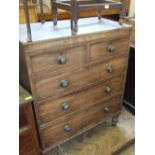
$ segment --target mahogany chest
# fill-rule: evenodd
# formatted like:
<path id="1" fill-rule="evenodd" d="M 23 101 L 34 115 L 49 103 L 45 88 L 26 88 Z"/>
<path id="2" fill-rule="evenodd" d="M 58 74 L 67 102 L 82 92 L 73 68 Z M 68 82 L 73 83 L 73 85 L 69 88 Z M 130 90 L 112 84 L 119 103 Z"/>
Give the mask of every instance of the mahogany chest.
<path id="1" fill-rule="evenodd" d="M 126 74 L 128 64 L 129 48 L 129 42 L 131 30 L 131 27 L 124 24 L 120 25 L 116 22 L 105 19 L 99 21 L 95 18 L 88 18 L 79 20 L 79 30 L 77 34 L 72 36 L 70 33 L 70 25 L 69 20 L 59 21 L 58 27 L 53 27 L 51 22 L 47 22 L 44 24 L 37 23 L 35 24 L 31 24 L 32 36 L 32 42 L 27 42 L 26 29 L 26 25 L 20 25 L 20 81 L 27 89 L 31 91 L 34 97 L 35 113 L 38 129 L 40 142 L 41 152 L 43 154 L 49 155 L 52 149 L 75 136 L 84 132 L 111 117 L 113 126 L 116 124 L 118 116 L 121 112 Z"/>
<path id="2" fill-rule="evenodd" d="M 39 155 L 39 146 L 37 136 L 36 126 L 35 123 L 34 115 L 32 107 L 32 101 L 33 99 L 31 95 L 20 85 L 19 86 L 19 154 L 22 155 Z"/>

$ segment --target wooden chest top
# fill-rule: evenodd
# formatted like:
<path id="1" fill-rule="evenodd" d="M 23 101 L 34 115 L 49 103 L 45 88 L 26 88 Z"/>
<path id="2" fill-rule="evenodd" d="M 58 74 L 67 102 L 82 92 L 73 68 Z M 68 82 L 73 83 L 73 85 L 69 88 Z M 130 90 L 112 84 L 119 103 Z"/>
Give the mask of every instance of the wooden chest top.
<path id="1" fill-rule="evenodd" d="M 89 18 L 79 19 L 78 25 L 79 29 L 77 34 L 74 36 L 71 35 L 70 26 L 70 20 L 65 20 L 59 21 L 58 25 L 55 27 L 54 27 L 52 22 L 47 22 L 43 24 L 39 23 L 32 23 L 31 26 L 32 38 L 32 42 L 41 41 L 45 40 L 62 38 L 69 37 L 73 36 L 72 37 L 84 35 L 88 35 L 89 34 L 103 32 L 111 30 L 110 31 L 121 29 L 124 28 L 128 28 L 129 26 L 125 24 L 121 25 L 117 22 L 102 18 L 103 19 L 99 21 L 96 17 L 93 17 Z M 27 31 L 26 26 L 25 24 L 21 24 L 19 27 L 19 40 L 24 43 L 27 43 Z M 92 31 L 93 29 L 93 33 Z"/>

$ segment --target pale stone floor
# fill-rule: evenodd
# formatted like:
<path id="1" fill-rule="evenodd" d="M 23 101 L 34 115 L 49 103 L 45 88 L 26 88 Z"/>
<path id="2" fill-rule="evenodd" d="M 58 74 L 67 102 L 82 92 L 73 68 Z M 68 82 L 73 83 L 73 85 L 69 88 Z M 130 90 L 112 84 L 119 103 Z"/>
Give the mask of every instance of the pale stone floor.
<path id="1" fill-rule="evenodd" d="M 120 154 L 121 155 L 135 155 L 135 145 L 134 144 L 131 146 L 127 148 L 129 149 L 127 149 Z"/>
<path id="2" fill-rule="evenodd" d="M 119 121 L 116 127 L 111 126 L 111 119 L 110 119 L 104 123 L 95 128 L 92 133 L 88 132 L 84 135 L 82 140 L 82 136 L 80 136 L 69 141 L 59 147 L 60 155 L 134 155 L 135 153 L 134 143 L 135 131 L 135 118 L 127 109 L 123 108 L 122 113 L 119 117 Z M 126 144 L 130 142 L 131 141 L 133 141 L 133 143 L 120 153 L 114 153 L 116 152 L 120 149 Z"/>

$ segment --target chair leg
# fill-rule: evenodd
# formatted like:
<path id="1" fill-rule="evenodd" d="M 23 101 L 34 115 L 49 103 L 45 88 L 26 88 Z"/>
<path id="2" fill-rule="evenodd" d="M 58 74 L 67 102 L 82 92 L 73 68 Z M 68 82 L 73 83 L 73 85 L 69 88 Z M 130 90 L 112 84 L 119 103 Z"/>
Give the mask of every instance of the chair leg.
<path id="1" fill-rule="evenodd" d="M 57 8 L 53 7 L 52 9 L 53 19 L 53 25 L 56 26 L 57 24 Z"/>
<path id="2" fill-rule="evenodd" d="M 98 19 L 101 20 L 102 16 L 101 11 L 98 11 Z"/>
<path id="3" fill-rule="evenodd" d="M 112 118 L 112 126 L 117 126 L 118 121 L 119 117 L 118 115 L 113 117 Z"/>

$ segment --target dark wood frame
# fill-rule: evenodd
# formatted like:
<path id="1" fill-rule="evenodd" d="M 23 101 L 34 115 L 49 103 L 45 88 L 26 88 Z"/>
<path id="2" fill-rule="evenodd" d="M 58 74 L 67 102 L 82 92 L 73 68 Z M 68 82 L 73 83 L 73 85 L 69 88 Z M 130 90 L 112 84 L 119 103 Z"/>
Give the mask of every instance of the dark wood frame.
<path id="1" fill-rule="evenodd" d="M 37 132 L 35 118 L 33 110 L 33 102 L 34 98 L 20 85 L 19 86 L 19 114 L 22 113 L 22 115 L 19 115 L 19 154 L 31 154 L 38 155 L 40 154 L 40 150 L 39 145 Z M 26 123 L 23 125 L 21 125 L 20 118 L 21 120 L 24 116 L 26 119 Z M 24 137 L 26 136 L 30 139 L 29 141 L 25 141 Z M 28 151 L 28 145 L 32 145 L 32 149 Z M 25 99 L 26 97 L 30 97 L 30 99 L 26 100 Z M 20 111 L 21 108 L 25 110 L 20 112 Z"/>
<path id="2" fill-rule="evenodd" d="M 77 33 L 78 29 L 78 24 L 79 14 L 82 12 L 89 12 L 96 11 L 98 14 L 98 19 L 101 20 L 103 10 L 118 10 L 119 14 L 119 23 L 122 24 L 122 19 L 125 15 L 125 1 L 123 0 L 121 0 L 121 2 L 108 1 L 104 0 L 85 0 L 81 1 L 73 0 L 69 1 L 51 0 L 51 5 L 53 18 L 53 22 L 54 26 L 57 25 L 57 10 L 58 8 L 61 9 L 68 11 L 71 13 L 71 30 L 73 35 Z"/>

